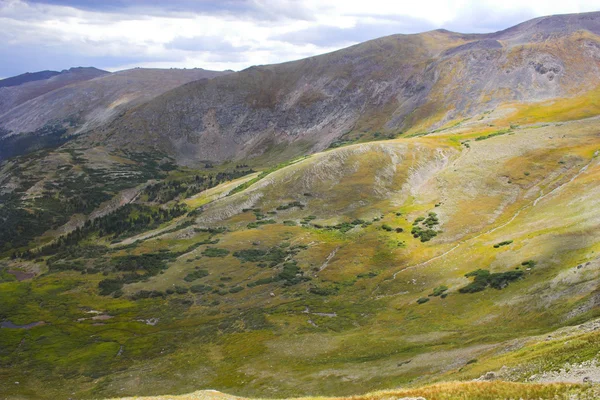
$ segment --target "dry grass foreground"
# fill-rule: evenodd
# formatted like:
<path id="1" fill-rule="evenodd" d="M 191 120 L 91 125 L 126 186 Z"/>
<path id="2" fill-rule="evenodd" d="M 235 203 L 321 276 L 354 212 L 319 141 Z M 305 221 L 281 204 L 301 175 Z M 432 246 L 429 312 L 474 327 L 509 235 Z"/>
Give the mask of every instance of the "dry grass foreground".
<path id="1" fill-rule="evenodd" d="M 574 400 L 590 400 L 600 398 L 600 386 L 596 385 L 566 384 L 562 383 L 542 384 L 520 383 L 500 381 L 488 382 L 473 382 L 450 382 L 431 385 L 418 388 L 381 391 L 358 396 L 330 398 L 322 397 L 308 397 L 300 399 L 325 399 L 382 400 L 414 400 L 418 399 L 435 400 L 494 400 L 501 399 L 510 400 L 515 399 L 530 400 L 546 399 L 559 400 L 565 399 Z M 203 390 L 184 395 L 168 396 L 130 397 L 122 400 L 134 399 L 139 400 L 224 400 L 244 399 L 240 397 L 234 396 L 211 390 Z"/>

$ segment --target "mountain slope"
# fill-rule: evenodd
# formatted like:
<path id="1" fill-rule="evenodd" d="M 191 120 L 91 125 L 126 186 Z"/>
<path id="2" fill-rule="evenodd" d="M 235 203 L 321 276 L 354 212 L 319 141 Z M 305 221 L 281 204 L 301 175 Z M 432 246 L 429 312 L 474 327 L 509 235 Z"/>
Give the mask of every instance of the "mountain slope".
<path id="1" fill-rule="evenodd" d="M 167 91 L 191 81 L 207 79 L 229 73 L 196 69 L 185 70 L 169 69 L 144 69 L 139 68 L 118 72 L 65 86 L 35 97 L 16 106 L 0 115 L 0 136 L 5 135 L 0 147 L 0 159 L 26 153 L 48 147 L 56 147 L 73 139 L 79 133 L 103 126 L 130 108 L 147 101 Z"/>
<path id="2" fill-rule="evenodd" d="M 17 86 L 29 82 L 48 79 L 61 73 L 57 71 L 53 71 L 48 70 L 44 71 L 30 73 L 28 72 L 20 75 L 3 79 L 0 80 L 0 87 L 4 87 Z"/>
<path id="3" fill-rule="evenodd" d="M 444 31 L 434 31 L 416 35 L 396 35 L 371 41 L 329 54 L 277 65 L 260 66 L 206 82 L 196 82 L 174 90 L 126 114 L 111 128 L 93 135 L 93 139 L 117 146 L 146 147 L 164 150 L 184 164 L 198 159 L 218 161 L 256 156 L 271 150 L 278 144 L 295 146 L 297 153 L 322 150 L 341 137 L 354 138 L 368 131 L 394 135 L 404 132 L 417 132 L 436 129 L 492 110 L 510 102 L 517 109 L 528 103 L 583 95 L 600 84 L 600 13 L 546 17 L 531 21 L 495 34 L 466 35 Z"/>
<path id="4" fill-rule="evenodd" d="M 345 396 L 401 387 L 372 397 L 423 396 L 430 398 L 595 398 L 600 369 L 600 149 L 597 77 L 597 13 L 543 18 L 491 35 L 463 35 L 442 31 L 384 38 L 320 57 L 274 66 L 260 67 L 175 88 L 149 101 L 118 110 L 123 114 L 63 145 L 2 161 L 0 171 L 0 392 L 7 398 L 99 398 L 189 393 L 206 388 L 247 397 Z M 107 102 L 88 103 L 103 110 Z M 401 126 L 406 132 L 389 139 Z"/>
<path id="5" fill-rule="evenodd" d="M 36 73 L 25 76 L 21 75 L 17 77 L 10 78 L 3 80 L 20 84 L 17 85 L 0 86 L 0 115 L 25 102 L 50 91 L 75 83 L 84 81 L 108 74 L 108 72 L 91 67 L 86 68 L 85 67 L 73 68 L 57 73 L 50 71 L 50 74 L 40 73 Z M 45 79 L 38 79 L 40 75 L 45 76 L 50 75 Z"/>
<path id="6" fill-rule="evenodd" d="M 77 131 L 88 130 L 106 123 L 123 110 L 151 99 L 167 91 L 191 81 L 205 79 L 226 74 L 226 72 L 209 71 L 201 69 L 180 70 L 174 69 L 136 69 L 121 71 L 95 79 L 64 87 L 36 97 L 6 112 L 0 116 L 0 126 L 15 133 L 36 131 L 50 121 L 74 120 L 77 125 Z"/>
<path id="7" fill-rule="evenodd" d="M 475 379 L 492 370 L 507 380 L 533 380 L 542 373 L 598 362 L 598 323 L 586 322 L 598 317 L 600 223 L 597 216 L 600 166 L 597 118 L 556 124 L 538 124 L 487 135 L 479 129 L 458 128 L 426 136 L 354 145 L 324 152 L 196 194 L 193 185 L 216 173 L 210 170 L 178 170 L 157 185 L 141 185 L 122 208 L 93 223 L 86 224 L 53 247 L 32 247 L 33 253 L 3 261 L 6 271 L 20 271 L 25 279 L 1 282 L 1 314 L 14 325 L 43 321 L 45 325 L 16 329 L 2 337 L 8 380 L 21 382 L 8 392 L 50 397 L 73 391 L 82 398 L 188 392 L 204 387 L 247 396 L 349 395 L 370 390 L 459 379 Z M 105 156 L 87 151 L 56 154 L 63 166 L 73 157 L 77 164 L 56 174 L 71 176 L 79 169 L 87 170 Z M 569 325 L 579 339 L 570 340 L 551 332 Z M 113 170 L 97 171 L 105 176 L 125 175 L 115 157 Z M 28 189 L 33 200 L 51 185 Z M 31 170 L 19 165 L 21 179 L 27 180 Z M 175 203 L 189 207 L 182 215 Z M 48 355 L 34 361 L 27 357 L 39 354 Z M 229 164 L 221 172 L 235 170 Z"/>

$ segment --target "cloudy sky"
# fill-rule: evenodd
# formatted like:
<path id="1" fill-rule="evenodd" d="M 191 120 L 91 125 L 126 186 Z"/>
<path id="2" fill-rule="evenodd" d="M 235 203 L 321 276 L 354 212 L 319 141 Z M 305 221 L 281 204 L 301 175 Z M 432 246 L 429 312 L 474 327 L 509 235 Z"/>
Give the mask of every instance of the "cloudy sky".
<path id="1" fill-rule="evenodd" d="M 297 59 L 334 50 L 367 40 L 395 33 L 414 33 L 440 28 L 463 32 L 488 32 L 500 30 L 537 16 L 600 10 L 599 0 L 446 0 L 206 0 L 0 0 L 0 78 L 27 72 L 47 69 L 60 70 L 75 66 L 94 66 L 112 71 L 139 66 L 146 67 L 198 67 L 217 70 L 230 69 L 239 70 L 252 65 L 273 63 Z"/>

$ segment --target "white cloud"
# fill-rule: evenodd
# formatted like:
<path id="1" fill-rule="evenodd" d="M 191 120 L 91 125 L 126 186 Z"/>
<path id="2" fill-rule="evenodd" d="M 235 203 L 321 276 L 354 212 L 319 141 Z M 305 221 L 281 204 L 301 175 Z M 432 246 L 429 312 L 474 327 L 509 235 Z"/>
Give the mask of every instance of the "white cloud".
<path id="1" fill-rule="evenodd" d="M 392 33 L 413 33 L 442 27 L 463 32 L 486 32 L 503 29 L 529 18 L 548 14 L 594 11 L 599 7 L 596 0 L 554 1 L 490 0 L 406 1 L 372 0 L 366 1 L 302 0 L 178 1 L 172 0 L 169 4 L 158 1 L 132 2 L 130 7 L 118 6 L 123 2 L 74 0 L 54 1 L 50 4 L 20 0 L 0 0 L 0 39 L 5 46 L 0 55 L 11 61 L 0 67 L 0 75 L 9 75 L 30 70 L 47 69 L 33 53 L 62 55 L 65 62 L 93 62 L 99 67 L 114 70 L 135 66 L 186 67 L 200 67 L 210 69 L 241 69 L 252 65 L 280 62 L 314 55 L 365 40 Z"/>

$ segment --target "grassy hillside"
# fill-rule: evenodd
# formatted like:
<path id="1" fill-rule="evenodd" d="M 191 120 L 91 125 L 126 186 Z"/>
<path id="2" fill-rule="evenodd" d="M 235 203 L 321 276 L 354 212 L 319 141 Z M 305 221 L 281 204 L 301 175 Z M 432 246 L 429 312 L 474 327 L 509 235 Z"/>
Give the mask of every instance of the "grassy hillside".
<path id="1" fill-rule="evenodd" d="M 256 172 L 260 165 L 228 164 L 197 170 L 174 168 L 160 155 L 136 160 L 114 157 L 111 171 L 144 171 L 155 180 L 127 189 L 97 187 L 112 196 L 120 192 L 121 203 L 102 203 L 93 214 L 86 211 L 63 227 L 54 228 L 1 261 L 0 317 L 11 326 L 0 330 L 0 361 L 4 393 L 11 397 L 104 397 L 187 393 L 206 388 L 252 397 L 284 397 L 310 395 L 342 396 L 401 386 L 414 388 L 401 393 L 444 399 L 453 391 L 421 386 L 436 382 L 476 379 L 493 370 L 500 380 L 544 382 L 542 373 L 555 371 L 558 379 L 580 384 L 584 376 L 564 378 L 560 369 L 596 364 L 599 350 L 597 322 L 585 322 L 599 317 L 600 242 L 598 213 L 600 161 L 596 118 L 518 126 L 490 126 L 487 113 L 480 119 L 427 135 L 344 146 Z M 460 384 L 465 398 L 482 398 L 496 390 L 527 398 L 597 390 L 589 386 L 523 386 L 507 383 Z M 94 163 L 107 155 L 87 150 L 76 154 L 50 153 L 45 160 L 58 157 L 93 178 Z M 13 185 L 23 185 L 40 160 L 9 176 Z M 59 188 L 72 178 L 47 176 L 60 197 L 69 193 Z M 35 201 L 37 184 L 24 191 Z"/>

